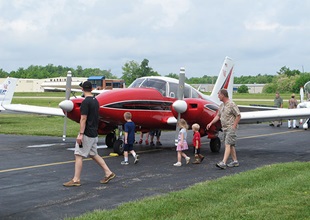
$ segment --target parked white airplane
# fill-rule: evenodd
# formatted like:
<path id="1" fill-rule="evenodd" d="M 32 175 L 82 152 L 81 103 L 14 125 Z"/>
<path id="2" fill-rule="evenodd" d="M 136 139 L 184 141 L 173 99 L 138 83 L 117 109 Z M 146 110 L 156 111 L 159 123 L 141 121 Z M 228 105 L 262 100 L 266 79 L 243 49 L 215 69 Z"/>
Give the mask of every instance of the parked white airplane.
<path id="1" fill-rule="evenodd" d="M 310 81 L 306 83 L 305 83 L 304 87 L 301 87 L 300 90 L 300 102 L 297 106 L 297 108 L 310 108 Z M 304 123 L 303 122 L 302 120 L 300 120 L 300 124 L 302 124 L 303 123 L 303 129 L 307 130 L 310 126 L 310 118 L 307 118 Z M 304 100 L 304 97 L 306 97 L 306 100 Z"/>
<path id="2" fill-rule="evenodd" d="M 18 79 L 8 77 L 2 85 L 0 85 L 0 110 L 8 110 L 17 112 L 32 113 L 48 115 L 64 116 L 64 114 L 62 110 L 58 108 L 54 108 L 37 106 L 30 105 L 16 104 L 11 104 L 11 103 Z"/>
<path id="3" fill-rule="evenodd" d="M 11 78 L 7 77 L 3 84 L 0 84 L 0 111 L 6 110 L 5 109 L 3 106 L 4 105 L 10 104 L 13 97 L 14 91 L 17 83 L 17 79 L 15 78 Z"/>

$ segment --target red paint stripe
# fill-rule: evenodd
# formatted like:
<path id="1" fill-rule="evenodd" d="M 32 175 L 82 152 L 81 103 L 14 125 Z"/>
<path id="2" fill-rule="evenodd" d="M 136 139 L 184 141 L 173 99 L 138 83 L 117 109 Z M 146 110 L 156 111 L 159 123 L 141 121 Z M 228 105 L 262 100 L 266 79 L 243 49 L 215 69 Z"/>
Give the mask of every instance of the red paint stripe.
<path id="1" fill-rule="evenodd" d="M 230 71 L 228 76 L 224 82 L 222 87 L 220 88 L 222 89 L 225 88 L 223 89 L 228 89 L 228 87 L 230 80 L 233 70 L 233 66 Z"/>

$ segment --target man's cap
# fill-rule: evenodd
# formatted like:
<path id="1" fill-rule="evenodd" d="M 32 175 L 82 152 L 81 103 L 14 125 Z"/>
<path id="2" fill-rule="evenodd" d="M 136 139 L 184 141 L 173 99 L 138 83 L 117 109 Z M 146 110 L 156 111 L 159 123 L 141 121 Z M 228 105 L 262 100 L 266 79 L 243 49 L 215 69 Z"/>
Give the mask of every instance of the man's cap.
<path id="1" fill-rule="evenodd" d="M 85 81 L 84 83 L 83 81 L 82 88 L 85 89 L 92 89 L 92 85 L 90 81 Z"/>

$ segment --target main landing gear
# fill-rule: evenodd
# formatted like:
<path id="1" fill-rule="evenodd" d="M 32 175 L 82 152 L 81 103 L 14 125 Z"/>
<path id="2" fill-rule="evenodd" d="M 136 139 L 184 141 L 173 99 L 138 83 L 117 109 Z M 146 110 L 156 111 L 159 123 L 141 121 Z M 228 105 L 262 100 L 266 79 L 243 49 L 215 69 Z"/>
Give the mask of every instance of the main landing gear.
<path id="1" fill-rule="evenodd" d="M 106 137 L 105 142 L 108 147 L 109 148 L 113 148 L 114 152 L 122 156 L 124 151 L 123 144 L 122 126 L 119 126 L 118 129 L 119 133 L 118 138 L 115 132 L 112 132 L 106 135 Z M 221 142 L 219 137 L 215 137 L 215 138 L 210 139 L 210 146 L 211 152 L 217 153 L 220 151 L 221 147 Z"/>
<path id="2" fill-rule="evenodd" d="M 215 137 L 217 138 L 210 139 L 210 146 L 211 152 L 215 152 L 216 153 L 220 151 L 221 146 L 221 142 L 219 137 Z"/>
<path id="3" fill-rule="evenodd" d="M 115 154 L 116 153 L 120 155 L 123 155 L 124 150 L 123 145 L 123 137 L 122 133 L 123 130 L 121 125 L 117 127 L 119 132 L 118 138 L 115 132 L 112 132 L 106 135 L 105 142 L 108 147 L 109 148 L 113 148 Z"/>

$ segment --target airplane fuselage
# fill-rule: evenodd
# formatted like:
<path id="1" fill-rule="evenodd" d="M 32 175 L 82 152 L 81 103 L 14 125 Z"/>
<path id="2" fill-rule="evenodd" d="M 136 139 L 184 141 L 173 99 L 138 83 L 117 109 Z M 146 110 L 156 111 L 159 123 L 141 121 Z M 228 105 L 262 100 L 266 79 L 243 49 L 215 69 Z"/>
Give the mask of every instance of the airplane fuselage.
<path id="1" fill-rule="evenodd" d="M 152 88 L 126 88 L 128 89 L 116 90 L 111 90 L 96 96 L 100 106 L 99 113 L 99 134 L 107 134 L 116 129 L 120 125 L 124 124 L 125 122 L 123 115 L 127 111 L 131 112 L 133 121 L 135 122 L 137 131 L 148 131 L 153 129 L 172 130 L 176 129 L 172 119 L 176 121 L 177 113 L 172 109 L 172 104 L 178 99 L 164 96 L 157 90 Z M 205 135 L 204 127 L 212 120 L 218 108 L 216 104 L 201 98 L 188 98 L 183 100 L 185 100 L 187 104 L 187 111 L 180 116 L 186 119 L 189 125 L 196 123 L 201 124 L 201 134 Z M 68 117 L 78 123 L 80 119 L 80 105 L 84 98 L 78 98 L 70 100 L 74 103 L 73 111 L 68 112 Z"/>

